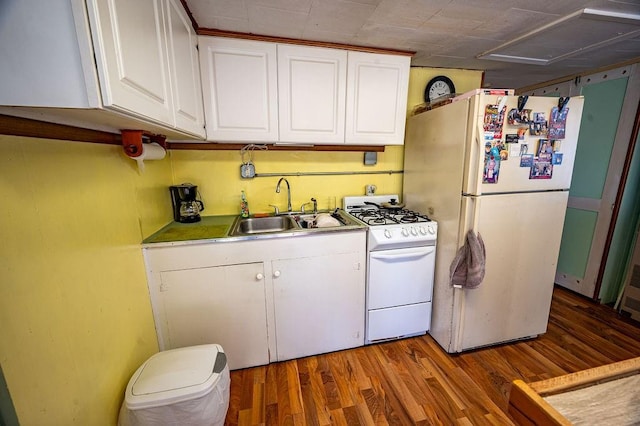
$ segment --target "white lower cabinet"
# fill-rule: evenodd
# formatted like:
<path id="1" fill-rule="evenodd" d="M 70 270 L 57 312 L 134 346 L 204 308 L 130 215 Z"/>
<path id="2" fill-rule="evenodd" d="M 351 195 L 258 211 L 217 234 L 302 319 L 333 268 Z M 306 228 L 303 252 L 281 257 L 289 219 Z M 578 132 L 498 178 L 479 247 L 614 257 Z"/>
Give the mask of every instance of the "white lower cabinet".
<path id="1" fill-rule="evenodd" d="M 211 343 L 222 343 L 231 368 L 269 363 L 264 271 L 262 263 L 242 264 L 162 272 L 159 296 L 160 309 L 164 312 L 165 344 L 172 348 Z"/>
<path id="2" fill-rule="evenodd" d="M 160 350 L 209 343 L 220 343 L 226 351 L 231 370 L 310 355 L 360 346 L 364 344 L 365 298 L 366 231 L 357 231 L 325 233 L 280 238 L 245 241 L 227 241 L 176 245 L 150 244 L 144 247 L 149 289 Z"/>
<path id="3" fill-rule="evenodd" d="M 272 262 L 277 346 L 279 361 L 348 348 L 362 346 L 363 338 L 361 329 L 364 316 L 364 287 L 361 279 L 364 267 L 360 262 L 359 253 L 353 252 L 313 257 L 281 260 Z"/>

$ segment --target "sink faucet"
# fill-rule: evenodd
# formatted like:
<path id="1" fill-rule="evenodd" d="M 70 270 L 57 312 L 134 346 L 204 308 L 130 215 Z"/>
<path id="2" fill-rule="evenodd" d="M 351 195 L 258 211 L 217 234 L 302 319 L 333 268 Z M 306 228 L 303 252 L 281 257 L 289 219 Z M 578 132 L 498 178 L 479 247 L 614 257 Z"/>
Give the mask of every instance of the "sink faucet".
<path id="1" fill-rule="evenodd" d="M 312 204 L 313 206 L 313 214 L 317 214 L 317 201 L 315 198 L 311 198 L 311 201 L 303 204 L 301 206 L 301 211 L 304 215 L 305 211 L 306 213 L 305 208 L 306 206 Z"/>
<path id="2" fill-rule="evenodd" d="M 276 187 L 276 193 L 280 193 L 280 185 L 283 179 L 287 186 L 287 208 L 288 212 L 292 211 L 291 199 L 291 195 L 290 186 L 288 180 L 283 177 L 279 179 L 279 180 Z"/>

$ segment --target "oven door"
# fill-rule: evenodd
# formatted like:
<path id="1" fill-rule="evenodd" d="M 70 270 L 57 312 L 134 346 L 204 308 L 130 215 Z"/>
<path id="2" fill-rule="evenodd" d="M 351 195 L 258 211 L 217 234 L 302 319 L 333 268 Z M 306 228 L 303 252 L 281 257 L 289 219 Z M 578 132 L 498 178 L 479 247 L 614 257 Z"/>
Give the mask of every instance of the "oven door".
<path id="1" fill-rule="evenodd" d="M 432 295 L 436 250 L 435 245 L 402 249 L 375 251 L 369 253 L 368 289 L 367 300 L 367 306 L 368 310 L 419 303 L 430 301 Z"/>

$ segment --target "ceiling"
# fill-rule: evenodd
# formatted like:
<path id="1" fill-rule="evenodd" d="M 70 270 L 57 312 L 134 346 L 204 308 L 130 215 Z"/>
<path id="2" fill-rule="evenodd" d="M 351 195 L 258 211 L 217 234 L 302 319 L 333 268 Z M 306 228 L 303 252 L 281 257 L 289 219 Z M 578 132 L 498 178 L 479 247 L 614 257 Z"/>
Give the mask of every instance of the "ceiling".
<path id="1" fill-rule="evenodd" d="M 412 66 L 485 70 L 484 87 L 519 88 L 623 62 L 640 60 L 640 0 L 185 0 L 199 28 L 205 28 L 254 34 L 361 46 L 413 51 Z M 477 58 L 481 54 L 501 47 L 498 54 L 529 63 L 508 62 Z M 610 12 L 632 14 L 621 19 L 578 12 L 586 8 Z M 511 41 L 531 32 L 537 33 L 512 45 Z"/>

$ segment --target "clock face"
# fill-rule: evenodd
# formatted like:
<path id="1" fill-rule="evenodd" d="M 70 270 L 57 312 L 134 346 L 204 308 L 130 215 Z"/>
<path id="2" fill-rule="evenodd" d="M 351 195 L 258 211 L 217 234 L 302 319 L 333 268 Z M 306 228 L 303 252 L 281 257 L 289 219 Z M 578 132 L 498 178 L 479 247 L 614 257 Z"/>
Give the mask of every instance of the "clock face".
<path id="1" fill-rule="evenodd" d="M 443 81 L 436 81 L 431 87 L 429 91 L 429 95 L 430 99 L 435 99 L 440 97 L 451 93 L 450 87 Z"/>
<path id="2" fill-rule="evenodd" d="M 443 96 L 455 93 L 455 88 L 453 82 L 448 78 L 444 76 L 437 76 L 430 80 L 426 87 L 425 92 L 425 102 L 430 102 L 434 100 Z"/>

